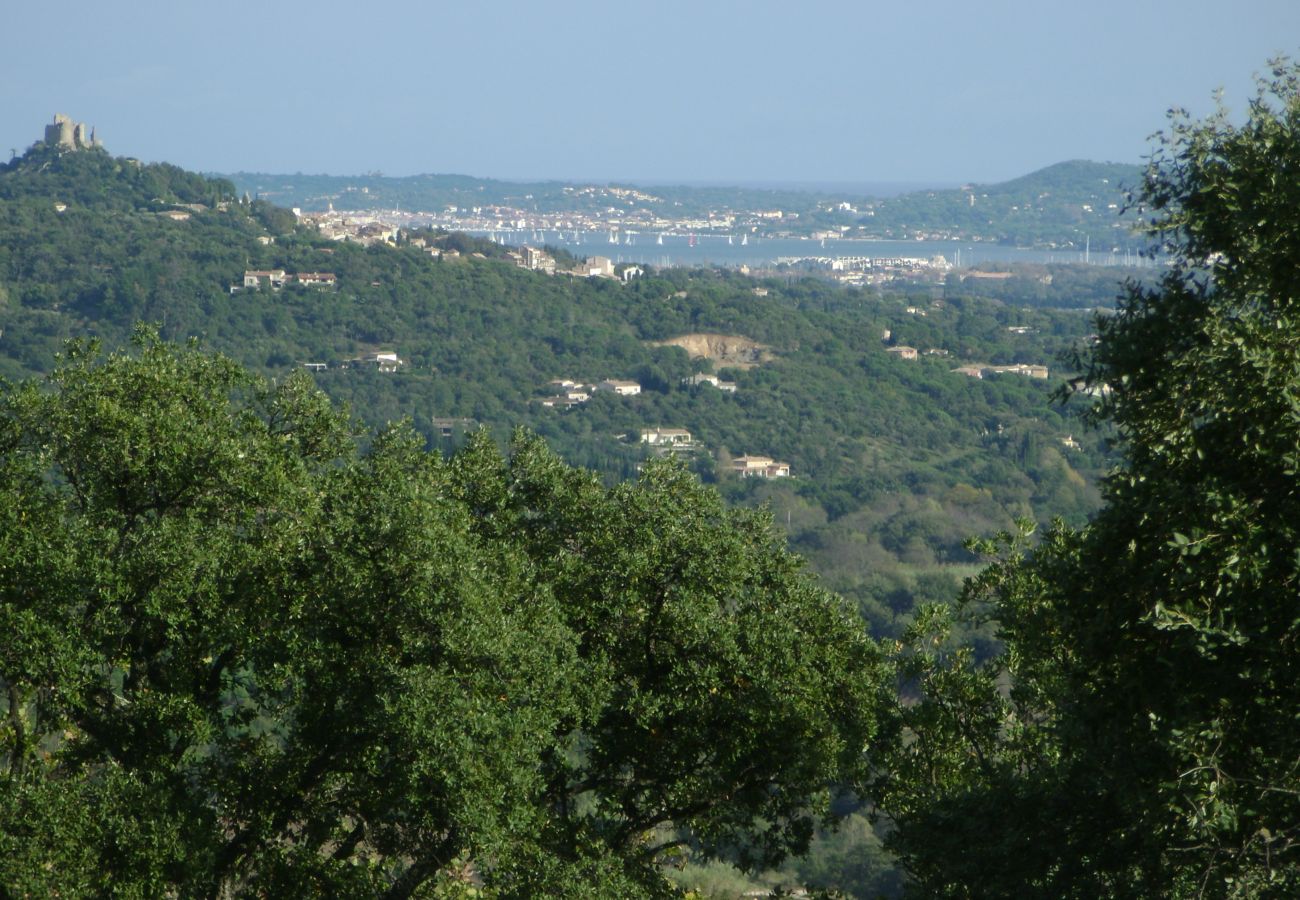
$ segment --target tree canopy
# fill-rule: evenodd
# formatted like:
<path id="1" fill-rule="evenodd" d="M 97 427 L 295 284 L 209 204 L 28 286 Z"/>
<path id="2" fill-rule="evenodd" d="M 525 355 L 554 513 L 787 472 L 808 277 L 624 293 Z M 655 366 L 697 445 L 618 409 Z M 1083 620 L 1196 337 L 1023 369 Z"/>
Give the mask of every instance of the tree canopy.
<path id="1" fill-rule="evenodd" d="M 925 896 L 1209 896 L 1295 896 L 1300 889 L 1300 590 L 1300 489 L 1300 233 L 1295 226 L 1300 193 L 1300 68 L 1279 63 L 1238 126 L 1223 112 L 1198 123 L 1176 113 L 1137 199 L 1174 263 L 1156 286 L 1131 286 L 1116 315 L 1101 322 L 1085 385 L 1104 395 L 1095 414 L 1117 426 L 1124 461 L 1106 482 L 1102 512 L 1082 531 L 1057 526 L 1034 548 L 1009 538 L 998 561 L 966 591 L 967 611 L 997 619 L 1006 652 L 988 661 L 945 643 L 948 614 L 931 609 L 900 647 L 905 686 L 920 696 L 896 712 L 893 751 L 882 753 L 876 786 L 897 827 L 892 840 Z"/>
<path id="2" fill-rule="evenodd" d="M 805 846 L 815 823 L 828 814 L 829 786 L 859 777 L 884 682 L 881 660 L 852 613 L 804 574 L 762 512 L 732 511 L 674 462 L 650 464 L 639 481 L 608 489 L 521 432 L 505 455 L 482 433 L 451 460 L 429 453 L 404 425 L 366 437 L 300 374 L 271 385 L 227 359 L 139 334 L 135 353 L 102 354 L 92 343 L 73 343 L 49 380 L 6 387 L 0 405 L 0 644 L 0 885 L 20 894 L 228 895 L 338 894 L 400 897 L 469 868 L 500 896 L 653 894 L 667 889 L 658 867 L 675 849 L 768 864 Z"/>

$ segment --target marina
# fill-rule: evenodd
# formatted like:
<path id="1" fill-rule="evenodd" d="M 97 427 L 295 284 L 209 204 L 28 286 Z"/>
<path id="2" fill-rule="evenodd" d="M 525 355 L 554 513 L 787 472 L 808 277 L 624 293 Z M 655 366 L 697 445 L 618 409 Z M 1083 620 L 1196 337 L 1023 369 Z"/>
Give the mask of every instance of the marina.
<path id="1" fill-rule="evenodd" d="M 797 237 L 765 238 L 748 234 L 617 231 L 602 232 L 523 229 L 479 230 L 469 232 L 507 246 L 552 246 L 580 256 L 597 254 L 609 257 L 615 263 L 633 263 L 663 267 L 709 265 L 728 267 L 769 267 L 798 260 L 834 260 L 840 258 L 943 258 L 951 266 L 970 267 L 985 263 L 1082 264 L 1121 267 L 1149 267 L 1155 264 L 1152 259 L 1120 251 L 1101 251 L 1090 247 L 1083 249 L 1044 249 L 1012 247 L 988 242 L 938 241 L 923 240 L 905 241 Z"/>

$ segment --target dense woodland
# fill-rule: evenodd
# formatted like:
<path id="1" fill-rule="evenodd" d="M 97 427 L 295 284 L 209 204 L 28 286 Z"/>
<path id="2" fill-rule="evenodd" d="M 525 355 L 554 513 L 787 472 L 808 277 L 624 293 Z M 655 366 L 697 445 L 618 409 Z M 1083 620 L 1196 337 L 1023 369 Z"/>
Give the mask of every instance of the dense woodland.
<path id="1" fill-rule="evenodd" d="M 1094 414 L 1116 427 L 1122 462 L 1104 483 L 1103 506 L 1085 529 L 1055 524 L 1034 542 L 1031 522 L 983 548 L 995 562 L 968 585 L 955 616 L 996 621 L 1002 653 L 983 661 L 952 637 L 953 609 L 926 607 L 903 640 L 899 675 L 918 695 L 899 709 L 898 740 L 880 764 L 873 792 L 898 827 L 891 838 L 920 895 L 936 897 L 1291 897 L 1300 892 L 1300 653 L 1300 540 L 1296 459 L 1300 451 L 1300 318 L 1300 249 L 1296 224 L 1300 162 L 1300 68 L 1279 60 L 1237 126 L 1223 109 L 1201 123 L 1174 112 L 1142 186 L 1148 228 L 1175 262 L 1155 285 L 1128 287 L 1116 314 L 1102 321 L 1085 382 L 1114 388 Z"/>
<path id="2" fill-rule="evenodd" d="M 866 897 L 911 888 L 923 896 L 1285 895 L 1296 883 L 1294 603 L 1294 261 L 1288 203 L 1272 176 L 1300 158 L 1296 73 L 1281 68 L 1242 128 L 1177 120 L 1142 189 L 1153 233 L 1178 263 L 1150 285 L 1129 284 L 1112 316 L 1031 304 L 990 287 L 899 295 L 704 270 L 652 271 L 628 283 L 527 273 L 458 236 L 429 236 L 463 255 L 433 260 L 421 247 L 326 243 L 271 203 L 238 201 L 231 183 L 87 151 L 34 148 L 0 169 L 0 372 L 19 383 L 4 390 L 0 611 L 4 617 L 3 880 L 18 893 L 90 892 L 454 894 L 473 882 L 502 897 L 808 885 Z M 769 349 L 765 363 L 719 371 L 738 391 L 682 383 L 712 363 L 656 341 L 708 333 L 746 336 Z M 538 404 L 549 379 L 637 379 L 644 392 L 556 410 Z M 234 290 L 247 268 L 336 273 L 337 285 Z M 704 450 L 654 462 L 636 435 L 650 427 L 688 427 Z M 744 453 L 788 460 L 792 479 L 736 479 L 727 462 Z M 1048 364 L 1052 378 L 954 373 L 958 365 Z M 385 348 L 407 362 L 397 373 L 341 367 L 338 363 Z M 464 419 L 469 428 L 443 439 L 434 419 Z M 1057 521 L 1040 543 L 1026 523 Z"/>
<path id="3" fill-rule="evenodd" d="M 990 298 L 1010 306 L 1058 309 L 1089 309 L 1101 312 L 1113 309 L 1124 280 L 1117 276 L 1115 268 L 1088 264 L 982 263 L 972 269 L 956 271 L 945 283 L 945 291 L 955 296 Z M 1137 276 L 1151 276 L 1151 271 L 1136 271 Z M 981 273 L 992 274 L 997 277 L 981 277 Z"/>

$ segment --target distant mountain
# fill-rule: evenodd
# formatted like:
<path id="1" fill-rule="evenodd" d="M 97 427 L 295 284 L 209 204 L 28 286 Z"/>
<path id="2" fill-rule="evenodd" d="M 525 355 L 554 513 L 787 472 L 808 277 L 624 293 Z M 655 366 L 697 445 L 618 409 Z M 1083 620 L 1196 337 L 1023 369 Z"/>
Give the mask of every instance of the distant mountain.
<path id="1" fill-rule="evenodd" d="M 992 196 L 1006 195 L 1026 198 L 1045 193 L 1053 193 L 1065 199 L 1084 200 L 1113 194 L 1116 190 L 1137 189 L 1145 170 L 1142 165 L 1081 160 L 1072 160 L 1054 164 L 1009 181 L 975 187 Z"/>
<path id="2" fill-rule="evenodd" d="M 1122 216 L 1127 190 L 1138 186 L 1144 170 L 1140 165 L 1071 161 L 1056 164 L 1010 181 L 989 185 L 968 185 L 953 190 L 912 192 L 896 198 L 873 201 L 867 210 L 868 232 L 877 237 L 900 238 L 924 237 L 992 241 L 1013 245 L 1081 249 L 1090 243 L 1095 250 L 1136 249 L 1147 242 L 1130 234 L 1132 221 Z"/>

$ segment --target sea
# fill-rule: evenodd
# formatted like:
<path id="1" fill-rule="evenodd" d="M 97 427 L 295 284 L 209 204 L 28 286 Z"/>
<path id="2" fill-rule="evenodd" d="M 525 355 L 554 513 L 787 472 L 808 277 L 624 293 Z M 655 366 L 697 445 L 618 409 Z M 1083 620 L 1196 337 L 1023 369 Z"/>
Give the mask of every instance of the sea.
<path id="1" fill-rule="evenodd" d="M 551 246 L 567 250 L 578 257 L 604 256 L 616 263 L 632 263 L 660 267 L 701 266 L 769 268 L 787 261 L 846 257 L 946 259 L 947 264 L 964 268 L 982 263 L 1068 263 L 1113 266 L 1153 267 L 1153 260 L 1118 251 L 1029 249 L 982 242 L 918 240 L 822 239 L 807 237 L 767 238 L 738 234 L 700 234 L 639 232 L 545 231 L 523 229 L 470 232 L 510 246 Z"/>

